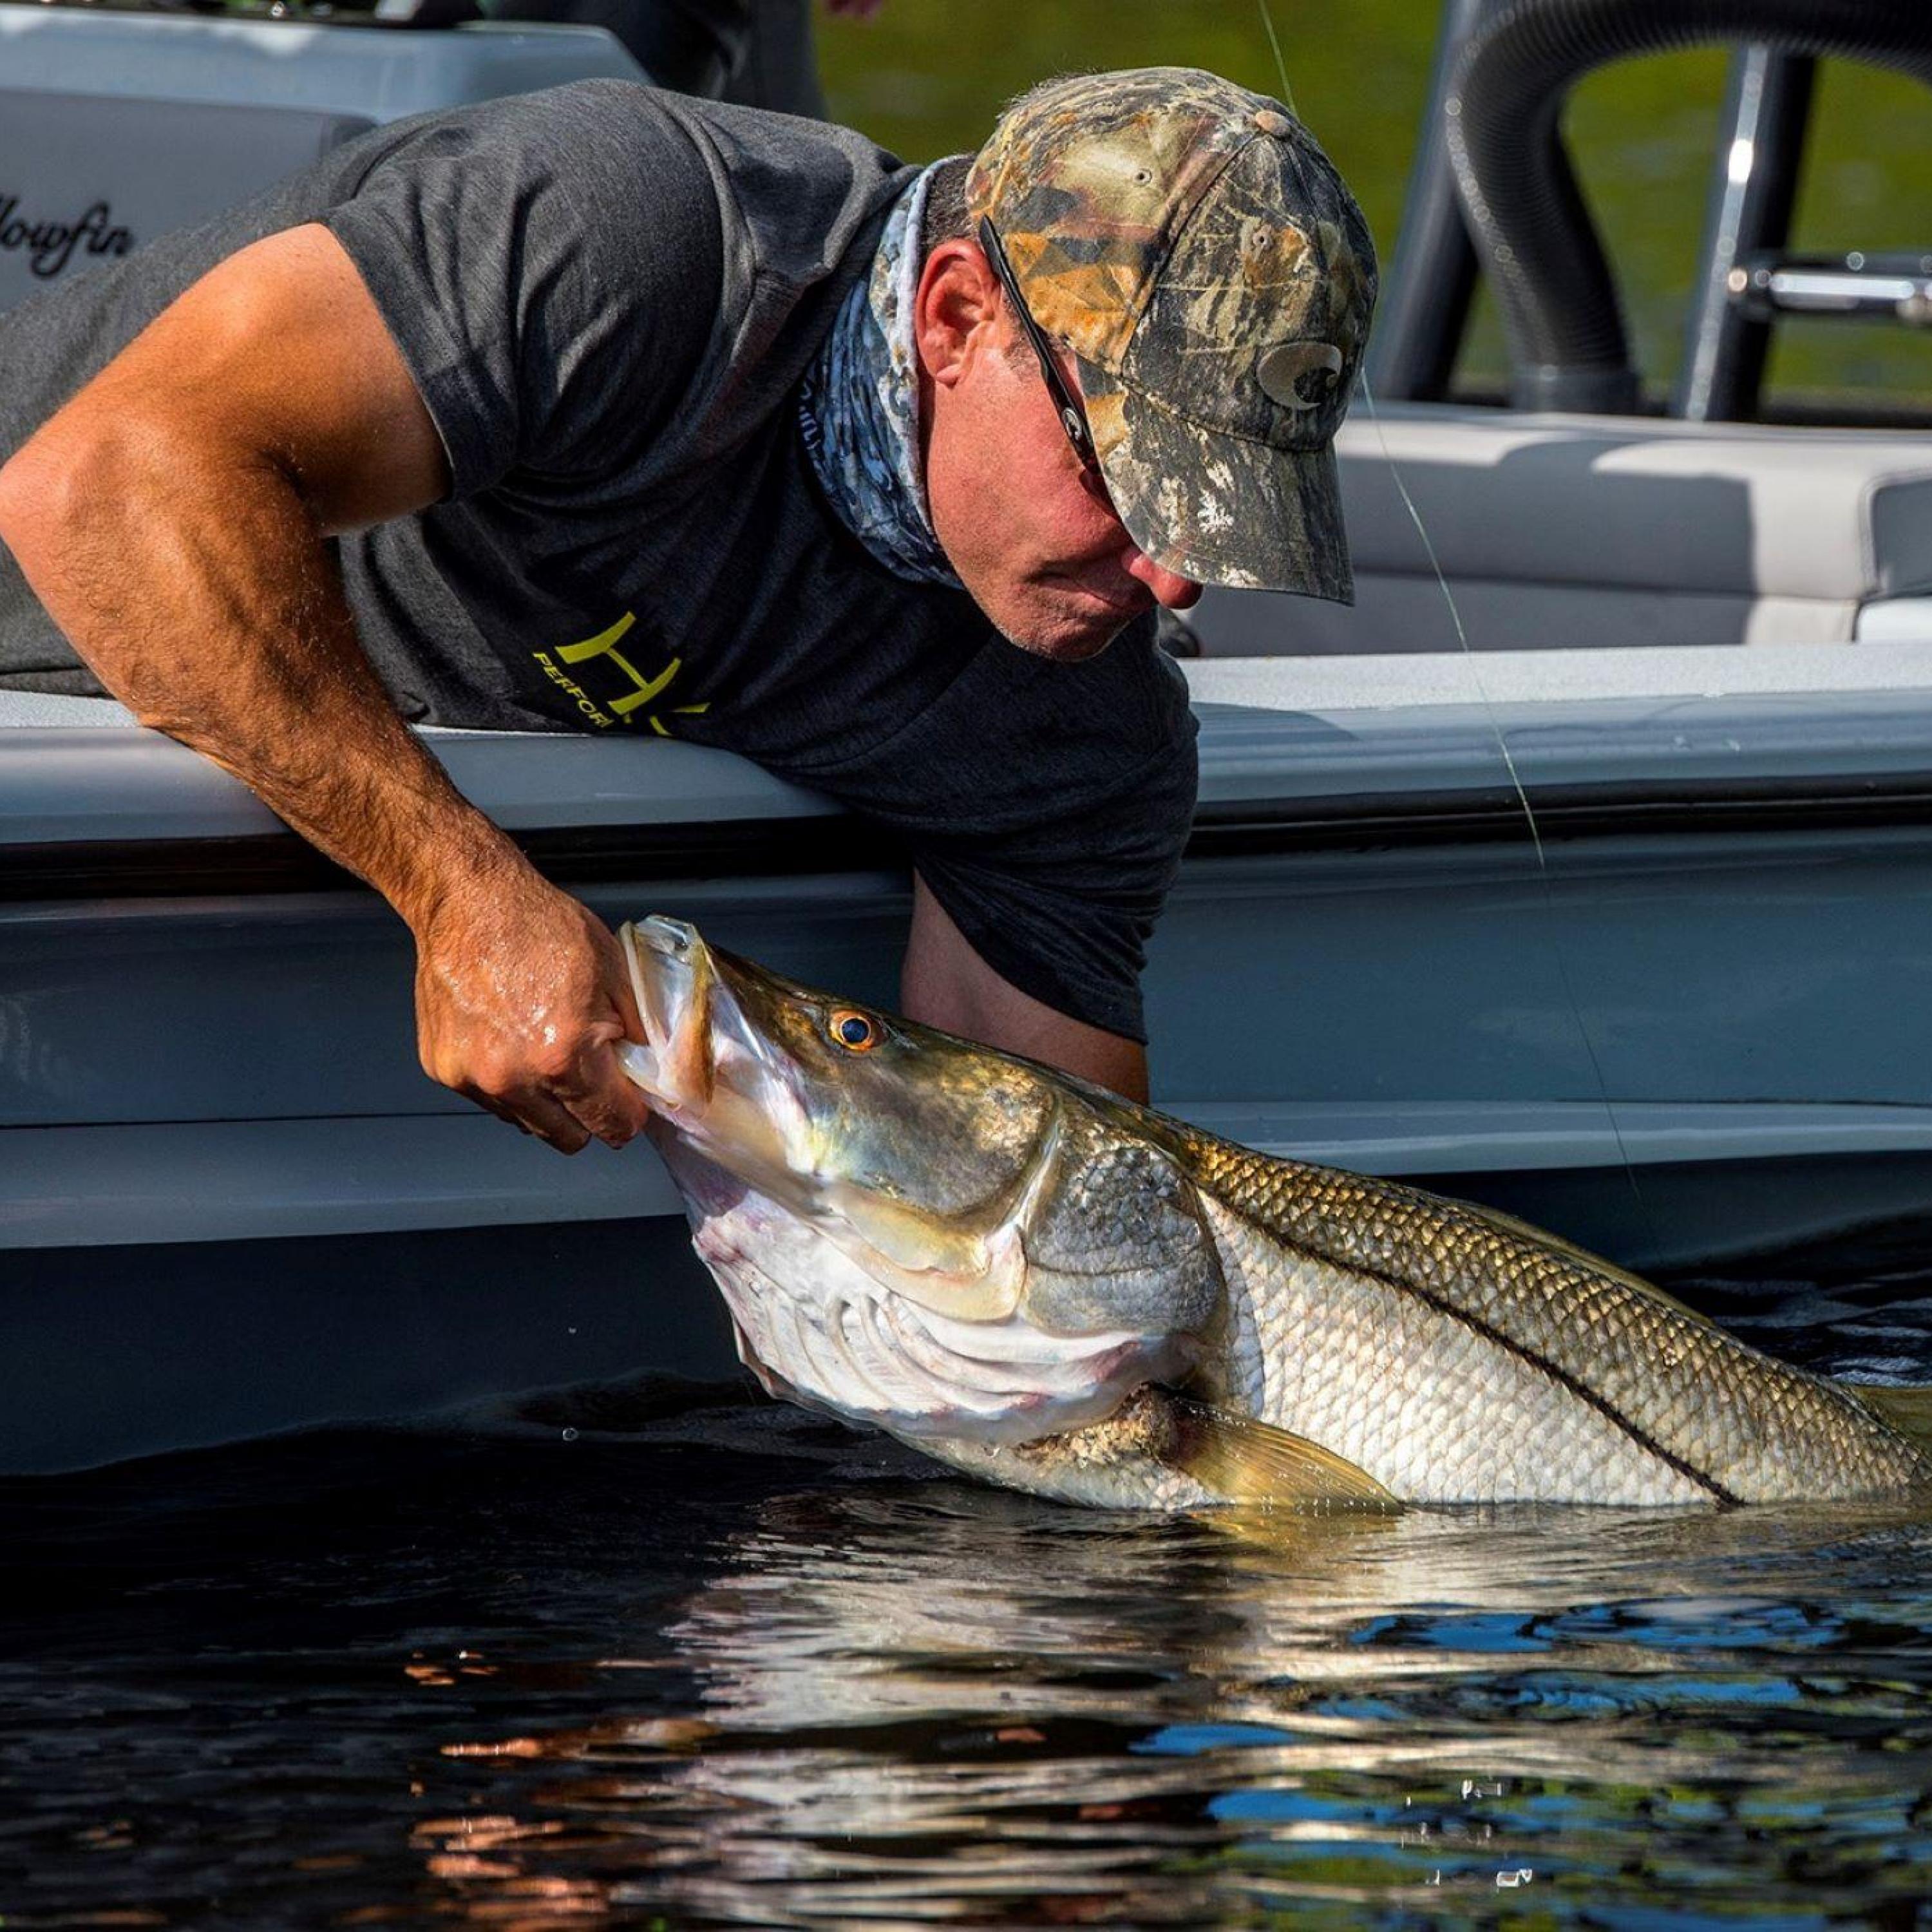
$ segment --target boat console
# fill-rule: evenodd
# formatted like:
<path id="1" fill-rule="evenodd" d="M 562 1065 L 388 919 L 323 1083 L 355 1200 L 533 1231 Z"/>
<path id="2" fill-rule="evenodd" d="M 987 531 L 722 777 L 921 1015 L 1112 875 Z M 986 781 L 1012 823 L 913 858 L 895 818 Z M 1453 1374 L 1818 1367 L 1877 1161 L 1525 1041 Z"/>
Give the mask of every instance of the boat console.
<path id="1" fill-rule="evenodd" d="M 1551 651 L 1742 644 L 1768 646 L 1932 638 L 1932 436 L 1904 432 L 1534 412 L 1431 403 L 1358 404 L 1336 446 L 1357 589 L 1352 608 L 1286 596 L 1209 591 L 1190 619 L 1206 658 L 1450 651 Z"/>
<path id="2" fill-rule="evenodd" d="M 1932 254 L 1847 250 L 1832 260 L 1791 256 L 1786 247 L 1816 60 L 1840 55 L 1932 81 L 1932 16 L 1919 0 L 1866 0 L 1826 11 L 1804 0 L 1642 0 L 1586 6 L 1574 0 L 1451 0 L 1400 244 L 1384 290 L 1364 391 L 1336 444 L 1358 589 L 1355 608 L 1209 592 L 1192 621 L 1205 657 L 1932 640 L 1932 416 L 1866 425 L 1756 421 L 1770 332 L 1788 315 L 1838 316 L 1924 331 L 1932 321 Z M 1664 415 L 1649 412 L 1621 317 L 1615 280 L 1562 142 L 1560 116 L 1570 88 L 1589 69 L 1615 58 L 1717 40 L 1734 49 L 1706 210 L 1703 269 L 1685 326 L 1682 371 Z M 1497 295 L 1512 358 L 1510 408 L 1474 407 L 1455 400 L 1454 370 L 1479 274 Z"/>

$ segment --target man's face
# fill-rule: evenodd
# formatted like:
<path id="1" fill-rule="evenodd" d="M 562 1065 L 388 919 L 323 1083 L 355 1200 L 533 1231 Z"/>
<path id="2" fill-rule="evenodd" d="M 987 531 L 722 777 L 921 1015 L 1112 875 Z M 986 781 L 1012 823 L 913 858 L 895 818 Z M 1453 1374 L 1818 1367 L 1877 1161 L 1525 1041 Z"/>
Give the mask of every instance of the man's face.
<path id="1" fill-rule="evenodd" d="M 1117 517 L 1098 478 L 1084 469 L 1061 429 L 1038 364 L 976 244 L 953 242 L 933 250 L 921 278 L 918 326 L 927 491 L 936 535 L 954 571 L 993 625 L 1016 644 L 1042 656 L 1070 662 L 1095 656 L 1132 619 L 1159 604 L 1184 610 L 1198 598 L 1200 585 L 1156 566 L 1140 550 Z M 1061 373 L 1078 388 L 1070 358 L 1061 358 Z"/>

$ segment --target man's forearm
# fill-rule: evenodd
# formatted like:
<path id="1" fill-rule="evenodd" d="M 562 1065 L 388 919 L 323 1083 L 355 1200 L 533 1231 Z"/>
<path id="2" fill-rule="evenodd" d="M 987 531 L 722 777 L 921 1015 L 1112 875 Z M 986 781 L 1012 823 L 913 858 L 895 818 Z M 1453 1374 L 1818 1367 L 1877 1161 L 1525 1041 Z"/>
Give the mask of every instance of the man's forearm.
<path id="1" fill-rule="evenodd" d="M 1149 1097 L 1146 1052 L 1138 1042 L 1061 1013 L 1013 986 L 994 970 L 966 940 L 922 878 L 915 872 L 911 930 L 902 982 L 902 1002 L 908 1016 L 1007 1052 L 1038 1060 L 1110 1088 L 1130 1100 L 1144 1103 Z"/>
<path id="2" fill-rule="evenodd" d="M 224 461 L 218 437 L 207 446 L 159 434 L 32 443 L 0 473 L 0 530 L 43 602 L 104 684 L 140 716 L 232 772 L 302 836 L 376 887 L 410 924 L 417 942 L 416 997 L 420 1057 L 430 1076 L 568 1152 L 594 1135 L 620 1144 L 642 1125 L 646 1106 L 616 1066 L 614 1043 L 638 1028 L 615 941 L 591 913 L 540 877 L 506 836 L 463 798 L 396 712 L 362 650 L 321 527 L 293 481 L 273 464 Z"/>
<path id="3" fill-rule="evenodd" d="M 466 802 L 398 715 L 361 649 L 338 578 L 316 520 L 290 476 L 271 461 L 245 461 L 156 428 L 61 434 L 58 422 L 0 472 L 0 532 L 42 603 L 102 682 L 144 722 L 180 740 L 230 770 L 300 834 L 376 887 L 418 931 L 448 892 L 520 858 L 503 834 Z"/>
<path id="4" fill-rule="evenodd" d="M 620 948 L 593 914 L 540 876 L 509 839 L 464 800 L 398 715 L 362 650 L 326 538 L 332 532 L 420 512 L 448 487 L 441 438 L 375 303 L 347 254 L 327 229 L 313 224 L 266 237 L 227 259 L 167 308 L 0 470 L 0 536 L 76 650 L 138 716 L 228 768 L 296 831 L 380 890 L 413 930 L 418 1054 L 430 1076 L 568 1152 L 596 1136 L 620 1144 L 642 1126 L 647 1108 L 616 1058 L 616 1042 L 642 1036 Z"/>

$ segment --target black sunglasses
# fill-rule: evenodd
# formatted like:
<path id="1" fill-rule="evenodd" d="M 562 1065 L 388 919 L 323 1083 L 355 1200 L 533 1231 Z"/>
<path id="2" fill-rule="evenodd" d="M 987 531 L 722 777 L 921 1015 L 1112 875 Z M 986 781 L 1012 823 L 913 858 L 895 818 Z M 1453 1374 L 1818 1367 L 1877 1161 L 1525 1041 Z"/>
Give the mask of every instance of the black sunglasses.
<path id="1" fill-rule="evenodd" d="M 1047 337 L 1028 308 L 1000 238 L 988 217 L 982 216 L 978 223 L 977 237 L 1034 351 L 1064 430 L 1082 468 L 1098 478 L 1100 470 L 1090 430 L 1078 399 L 1062 376 Z"/>

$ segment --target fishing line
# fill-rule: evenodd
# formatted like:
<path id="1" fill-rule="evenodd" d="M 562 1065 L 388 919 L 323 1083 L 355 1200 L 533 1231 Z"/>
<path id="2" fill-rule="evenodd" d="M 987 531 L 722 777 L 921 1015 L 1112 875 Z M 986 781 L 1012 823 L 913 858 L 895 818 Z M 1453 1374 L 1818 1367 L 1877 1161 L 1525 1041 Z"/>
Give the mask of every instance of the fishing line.
<path id="1" fill-rule="evenodd" d="M 1634 1200 L 1647 1223 L 1652 1220 L 1622 1130 L 1603 1065 L 1574 984 L 1559 932 L 1560 925 L 1549 862 L 1537 818 L 1466 630 L 1448 579 L 1389 442 L 1364 368 L 1357 380 L 1385 464 L 1442 594 L 1460 650 L 1478 693 L 1503 765 L 1523 814 L 1534 851 L 1550 939 L 1550 949 L 1598 1091 L 1598 1096 Z M 1256 0 L 1276 64 L 1284 104 L 1295 112 L 1283 53 L 1267 0 Z"/>
<path id="2" fill-rule="evenodd" d="M 1266 0 L 1256 0 L 1275 60 L 1282 88 L 1281 100 L 1292 113 L 1300 118 L 1288 76 L 1284 56 Z"/>
<path id="3" fill-rule="evenodd" d="M 1550 950 L 1593 1075 L 1606 1118 L 1634 1199 L 1648 1222 L 1650 1215 L 1623 1136 L 1604 1068 L 1576 990 L 1558 931 L 1560 923 L 1548 859 L 1534 811 L 1479 668 L 1480 660 L 1469 644 L 1450 586 L 1388 441 L 1386 432 L 1364 370 L 1358 377 L 1359 388 L 1376 431 L 1383 460 L 1420 541 L 1444 598 L 1468 669 L 1484 709 L 1486 721 L 1526 820 L 1538 865 L 1538 876 L 1550 934 Z"/>

